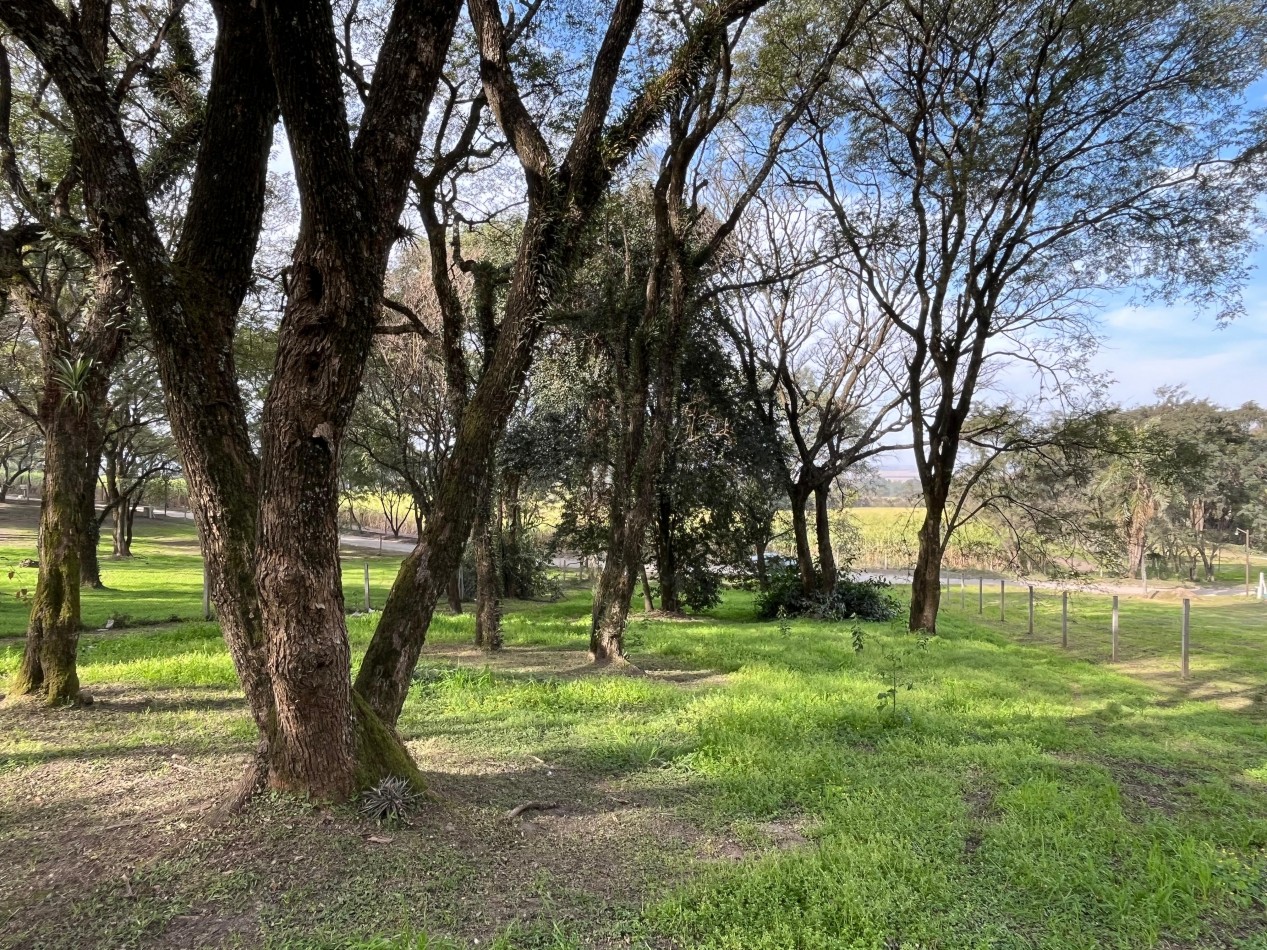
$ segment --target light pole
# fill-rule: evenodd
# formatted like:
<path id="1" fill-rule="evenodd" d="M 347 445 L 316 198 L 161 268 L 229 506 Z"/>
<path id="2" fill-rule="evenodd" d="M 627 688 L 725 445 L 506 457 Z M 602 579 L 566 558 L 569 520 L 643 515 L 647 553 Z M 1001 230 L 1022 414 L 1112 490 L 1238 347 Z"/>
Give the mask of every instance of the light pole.
<path id="1" fill-rule="evenodd" d="M 1250 553 L 1250 530 L 1237 528 L 1237 533 L 1245 535 L 1245 592 L 1247 597 L 1251 596 L 1250 574 L 1251 576 Z"/>

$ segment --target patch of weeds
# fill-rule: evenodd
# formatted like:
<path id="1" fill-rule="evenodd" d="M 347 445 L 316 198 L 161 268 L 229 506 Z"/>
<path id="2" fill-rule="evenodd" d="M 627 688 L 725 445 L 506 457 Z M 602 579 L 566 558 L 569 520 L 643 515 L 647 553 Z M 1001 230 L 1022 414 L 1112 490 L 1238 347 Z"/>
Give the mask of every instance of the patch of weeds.
<path id="1" fill-rule="evenodd" d="M 417 809 L 423 797 L 413 787 L 407 778 L 397 776 L 387 776 L 374 786 L 363 793 L 359 812 L 365 817 L 380 822 L 402 819 Z"/>

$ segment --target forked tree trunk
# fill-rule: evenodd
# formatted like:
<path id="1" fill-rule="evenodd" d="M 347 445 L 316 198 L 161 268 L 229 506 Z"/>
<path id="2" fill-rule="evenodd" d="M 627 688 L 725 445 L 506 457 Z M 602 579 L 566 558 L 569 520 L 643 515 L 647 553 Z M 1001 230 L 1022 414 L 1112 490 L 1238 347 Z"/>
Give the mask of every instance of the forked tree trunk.
<path id="1" fill-rule="evenodd" d="M 817 577 L 812 550 L 810 545 L 806 507 L 810 492 L 808 488 L 796 482 L 788 488 L 798 570 L 803 591 L 808 594 L 817 588 Z"/>
<path id="2" fill-rule="evenodd" d="M 818 586 L 820 591 L 829 594 L 834 590 L 837 577 L 837 570 L 831 538 L 829 500 L 829 484 L 818 485 L 814 490 L 816 531 L 819 571 Z"/>
<path id="3" fill-rule="evenodd" d="M 22 661 L 11 685 L 10 696 L 36 696 L 51 705 L 76 704 L 82 701 L 75 659 L 81 623 L 80 600 L 80 563 L 83 550 L 83 522 L 85 423 L 75 404 L 65 400 L 56 384 L 47 380 L 41 409 L 46 435 L 44 483 L 41 504 L 39 573 L 32 605 Z"/>
<path id="4" fill-rule="evenodd" d="M 493 503 L 492 482 L 495 476 L 492 471 L 482 480 L 481 495 L 472 530 L 476 580 L 475 644 L 485 651 L 496 651 L 502 647 L 500 588 L 500 574 L 497 558 L 498 543 L 496 525 L 497 516 Z"/>
<path id="5" fill-rule="evenodd" d="M 113 510 L 112 515 L 112 558 L 128 558 L 132 557 L 131 548 L 131 515 L 133 510 L 126 499 L 120 499 Z"/>

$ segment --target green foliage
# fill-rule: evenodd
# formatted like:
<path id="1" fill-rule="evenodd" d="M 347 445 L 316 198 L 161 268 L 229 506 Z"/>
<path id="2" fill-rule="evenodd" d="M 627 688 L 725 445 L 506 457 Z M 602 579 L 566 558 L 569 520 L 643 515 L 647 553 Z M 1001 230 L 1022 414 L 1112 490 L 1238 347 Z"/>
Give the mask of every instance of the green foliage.
<path id="1" fill-rule="evenodd" d="M 910 691 L 914 689 L 915 685 L 911 675 L 915 669 L 917 652 L 927 649 L 930 638 L 924 634 L 916 638 L 914 646 L 906 645 L 881 647 L 882 660 L 880 670 L 886 688 L 877 694 L 876 709 L 894 719 L 899 718 L 898 697 L 901 690 Z M 905 721 L 910 722 L 910 713 L 902 713 Z"/>
<path id="2" fill-rule="evenodd" d="M 87 408 L 87 385 L 93 372 L 94 362 L 84 356 L 73 361 L 63 357 L 55 359 L 55 368 L 53 376 L 62 392 L 62 403 L 71 407 L 76 414 L 83 414 Z"/>
<path id="3" fill-rule="evenodd" d="M 891 585 L 883 579 L 857 579 L 845 572 L 839 575 L 831 593 L 804 591 L 798 571 L 792 567 L 783 567 L 770 572 L 766 589 L 758 592 L 755 603 L 757 617 L 762 620 L 794 616 L 833 621 L 855 619 L 886 621 L 895 619 L 902 613 L 901 603 L 891 594 Z"/>

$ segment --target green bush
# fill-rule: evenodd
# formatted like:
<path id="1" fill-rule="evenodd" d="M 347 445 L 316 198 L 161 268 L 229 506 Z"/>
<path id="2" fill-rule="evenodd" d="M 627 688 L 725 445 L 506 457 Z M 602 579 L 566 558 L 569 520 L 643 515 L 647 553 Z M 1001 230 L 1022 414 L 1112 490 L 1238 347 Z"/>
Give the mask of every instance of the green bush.
<path id="1" fill-rule="evenodd" d="M 839 572 L 832 593 L 814 592 L 808 594 L 803 591 L 799 574 L 794 566 L 770 572 L 767 588 L 759 593 L 754 603 L 758 619 L 768 620 L 778 618 L 781 609 L 785 617 L 803 617 L 832 621 L 855 619 L 875 621 L 891 621 L 901 614 L 901 604 L 891 592 L 891 585 L 883 579 L 858 579 L 846 572 Z"/>

